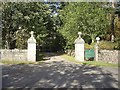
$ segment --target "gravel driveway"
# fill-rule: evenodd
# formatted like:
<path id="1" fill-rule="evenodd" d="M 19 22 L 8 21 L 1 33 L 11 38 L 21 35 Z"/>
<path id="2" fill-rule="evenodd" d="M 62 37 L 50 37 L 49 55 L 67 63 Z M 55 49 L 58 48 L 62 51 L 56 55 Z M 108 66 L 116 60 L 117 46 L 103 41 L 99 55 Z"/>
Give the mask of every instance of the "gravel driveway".
<path id="1" fill-rule="evenodd" d="M 38 65 L 39 64 L 33 65 L 34 64 L 26 65 L 2 65 L 2 86 L 3 88 L 12 87 L 16 88 L 20 87 L 23 88 L 27 87 L 32 88 L 118 88 L 118 68 L 108 67 L 100 67 L 85 65 L 81 65 L 69 62 L 62 60 L 58 60 L 54 61 L 54 60 L 52 61 L 43 63 Z"/>

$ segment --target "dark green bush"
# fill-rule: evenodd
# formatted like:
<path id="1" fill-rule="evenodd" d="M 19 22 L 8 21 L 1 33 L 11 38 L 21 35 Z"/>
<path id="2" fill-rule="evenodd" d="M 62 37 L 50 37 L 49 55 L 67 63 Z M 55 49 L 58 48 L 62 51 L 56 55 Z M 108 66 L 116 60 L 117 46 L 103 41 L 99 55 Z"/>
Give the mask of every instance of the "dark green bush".
<path id="1" fill-rule="evenodd" d="M 113 50 L 120 50 L 120 41 L 119 40 L 115 42 L 107 41 L 100 41 L 99 45 L 99 49 Z M 85 43 L 85 49 L 93 49 L 96 43 L 97 42 L 89 44 Z"/>
<path id="2" fill-rule="evenodd" d="M 83 35 L 83 38 L 85 42 L 86 43 L 90 45 L 92 42 L 92 40 L 90 36 L 89 35 L 85 35 L 84 37 Z"/>
<path id="3" fill-rule="evenodd" d="M 115 48 L 115 49 L 120 50 L 120 39 L 119 37 L 116 41 L 117 45 Z"/>
<path id="4" fill-rule="evenodd" d="M 92 44 L 85 43 L 85 49 L 94 49 L 94 47 L 95 43 L 90 43 Z"/>
<path id="5" fill-rule="evenodd" d="M 101 49 L 114 50 L 118 49 L 119 47 L 118 42 L 105 41 L 100 41 L 99 46 L 100 50 Z"/>

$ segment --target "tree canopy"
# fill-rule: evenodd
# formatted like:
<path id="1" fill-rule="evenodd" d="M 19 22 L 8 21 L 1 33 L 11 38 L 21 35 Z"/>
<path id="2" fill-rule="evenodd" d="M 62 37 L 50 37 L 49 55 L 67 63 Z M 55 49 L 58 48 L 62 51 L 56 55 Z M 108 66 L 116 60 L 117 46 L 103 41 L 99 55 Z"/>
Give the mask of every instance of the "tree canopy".
<path id="1" fill-rule="evenodd" d="M 83 33 L 83 36 L 89 35 L 92 39 L 94 42 L 94 39 L 98 36 L 102 38 L 106 33 L 107 26 L 110 24 L 109 20 L 107 19 L 106 10 L 107 9 L 103 8 L 101 3 L 85 3 L 78 2 L 74 3 L 70 3 L 67 5 L 65 7 L 62 11 L 61 9 L 61 18 L 63 22 L 63 24 L 61 28 L 60 27 L 60 32 L 65 36 L 68 42 L 67 43 L 67 48 L 72 48 L 74 44 L 74 41 L 77 37 L 77 32 L 80 31 Z"/>
<path id="2" fill-rule="evenodd" d="M 98 36 L 102 39 L 106 40 L 106 35 L 111 33 L 112 32 L 110 27 L 113 22 L 110 17 L 111 17 L 111 13 L 112 13 L 116 15 L 117 13 L 118 17 L 115 17 L 114 28 L 115 37 L 118 41 L 119 39 L 120 32 L 119 23 L 119 16 L 120 18 L 119 11 L 120 13 L 119 9 L 120 8 L 116 8 L 116 11 L 115 11 L 109 7 L 107 8 L 104 6 L 108 4 L 107 3 L 93 2 L 46 2 L 48 3 L 42 2 L 27 2 L 29 3 L 21 2 L 17 3 L 13 2 L 5 2 L 7 3 L 2 3 L 1 7 L 2 9 L 2 28 L 3 26 L 2 35 L 2 42 L 3 48 L 14 49 L 12 48 L 26 49 L 27 47 L 27 41 L 30 36 L 30 31 L 34 31 L 34 35 L 37 41 L 37 45 L 40 49 L 42 51 L 55 51 L 55 52 L 67 49 L 73 49 L 74 47 L 74 42 L 77 37 L 79 31 L 82 32 L 82 37 L 84 38 L 85 42 L 90 44 L 92 39 L 93 43 L 94 42 L 96 37 Z M 119 7 L 119 3 L 118 6 Z"/>
<path id="3" fill-rule="evenodd" d="M 23 2 L 18 3 L 14 3 L 8 2 L 10 3 L 3 3 L 3 11 L 2 16 L 3 16 L 2 20 L 3 26 L 2 37 L 3 41 L 3 45 L 6 45 L 8 49 L 9 48 L 16 48 L 14 47 L 21 49 L 27 48 L 27 40 L 30 36 L 29 33 L 30 31 L 34 31 L 35 35 L 35 37 L 37 40 L 37 45 L 42 46 L 42 48 L 46 48 L 46 50 L 54 49 L 56 51 L 54 47 L 56 46 L 56 44 L 60 47 L 56 49 L 62 49 L 62 44 L 61 40 L 63 40 L 63 37 L 59 34 L 55 28 L 56 25 L 60 24 L 58 23 L 60 22 L 56 19 L 60 17 L 55 18 L 51 16 L 51 12 L 52 13 L 49 6 L 50 6 L 49 4 L 45 4 L 41 2 L 37 2 L 21 3 Z M 56 22 L 58 22 L 55 26 L 54 23 Z"/>

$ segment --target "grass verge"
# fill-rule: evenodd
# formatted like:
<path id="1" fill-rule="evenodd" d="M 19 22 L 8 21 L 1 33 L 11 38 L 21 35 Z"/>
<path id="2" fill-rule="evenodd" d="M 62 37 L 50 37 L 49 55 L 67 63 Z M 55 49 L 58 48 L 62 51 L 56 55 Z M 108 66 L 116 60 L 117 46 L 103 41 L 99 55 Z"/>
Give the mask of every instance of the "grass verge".
<path id="1" fill-rule="evenodd" d="M 2 60 L 4 61 L 0 61 L 0 63 L 5 64 L 11 65 L 18 64 L 22 65 L 27 64 L 40 64 L 44 62 L 41 61 L 35 62 L 23 61 L 11 60 Z"/>
<path id="2" fill-rule="evenodd" d="M 64 58 L 64 59 L 69 61 L 72 62 L 79 64 L 85 64 L 97 66 L 107 66 L 116 67 L 120 67 L 120 65 L 116 64 L 110 63 L 99 61 L 86 61 L 82 62 L 76 61 L 74 57 L 66 55 L 67 54 L 64 54 L 60 56 Z"/>

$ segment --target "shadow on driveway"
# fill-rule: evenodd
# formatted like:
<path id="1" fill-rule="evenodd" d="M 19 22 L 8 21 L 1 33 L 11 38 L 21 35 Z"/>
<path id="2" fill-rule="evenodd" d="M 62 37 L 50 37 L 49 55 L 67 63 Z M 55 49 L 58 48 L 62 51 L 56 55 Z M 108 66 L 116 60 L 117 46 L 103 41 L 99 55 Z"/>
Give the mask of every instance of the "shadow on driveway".
<path id="1" fill-rule="evenodd" d="M 3 65 L 2 68 L 3 73 L 2 77 L 3 81 L 2 84 L 3 88 L 13 87 L 14 88 L 20 87 L 23 88 L 27 87 L 31 88 L 35 87 L 40 88 L 118 88 L 118 83 L 117 72 L 116 74 L 111 73 L 111 72 L 104 70 L 100 67 L 91 66 L 85 65 L 80 65 L 67 62 L 63 61 L 55 61 L 51 62 L 47 62 L 39 65 L 32 65 L 34 64 L 26 65 Z M 114 74 L 117 76 L 115 77 L 114 78 Z"/>

